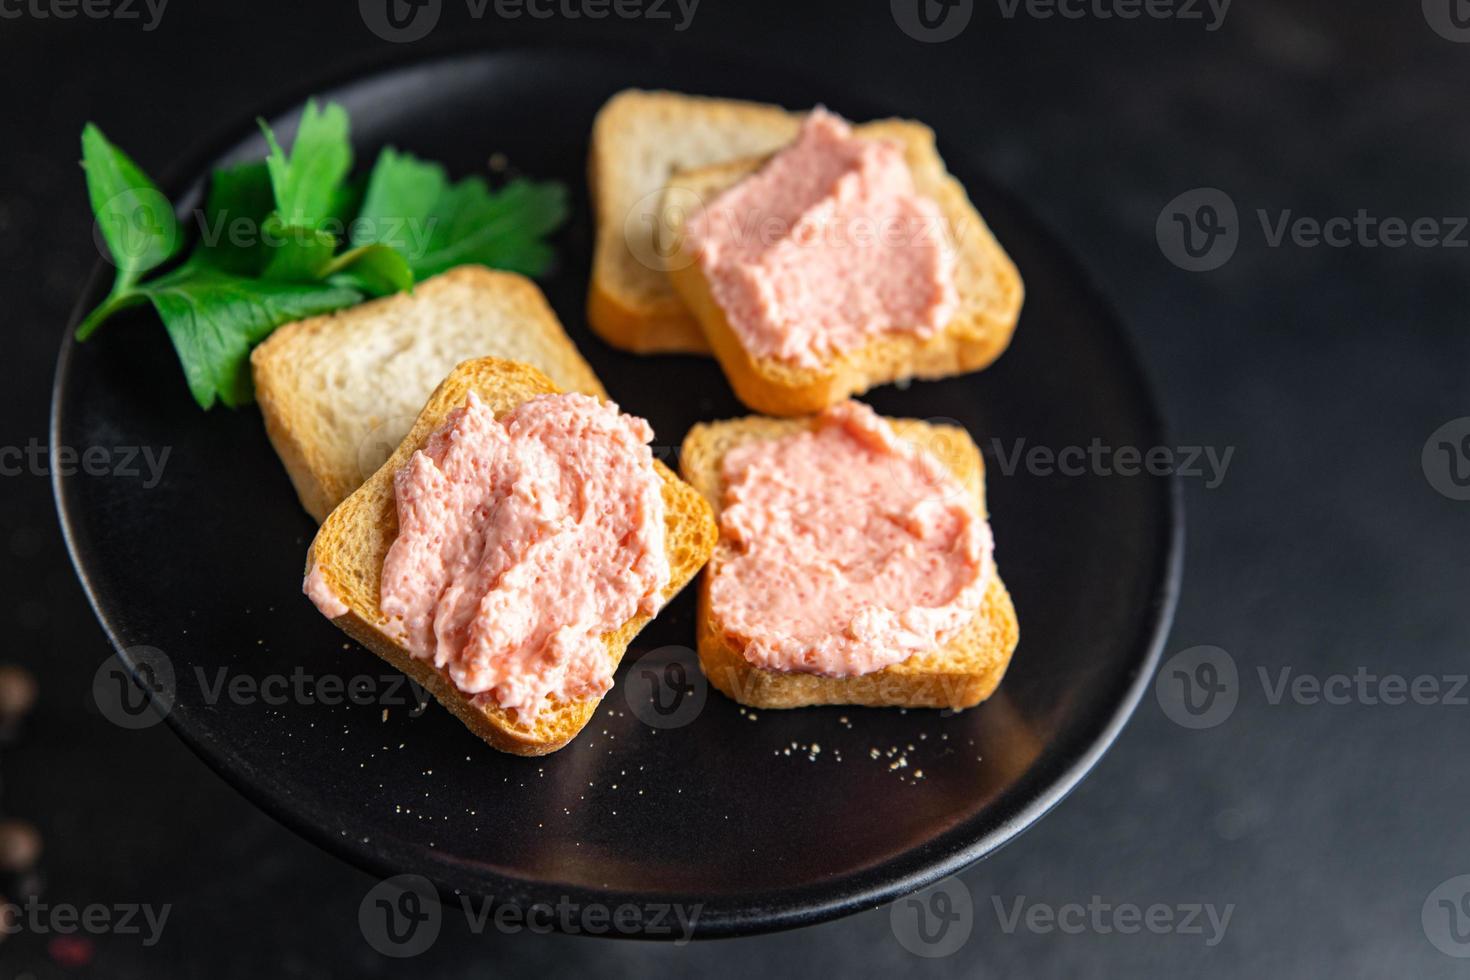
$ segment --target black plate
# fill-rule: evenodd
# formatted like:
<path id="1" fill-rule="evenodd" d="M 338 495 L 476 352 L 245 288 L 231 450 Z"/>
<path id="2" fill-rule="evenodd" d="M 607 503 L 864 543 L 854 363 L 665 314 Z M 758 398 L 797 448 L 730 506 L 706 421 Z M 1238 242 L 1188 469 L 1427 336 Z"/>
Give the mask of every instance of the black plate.
<path id="1" fill-rule="evenodd" d="M 314 526 L 300 508 L 254 410 L 201 412 L 192 404 L 163 329 L 145 312 L 108 326 L 89 344 L 63 343 L 55 386 L 53 446 L 172 447 L 160 484 L 120 475 L 58 477 L 55 492 L 74 561 L 107 634 L 135 667 L 140 644 L 165 652 L 177 675 L 169 724 L 214 768 L 270 812 L 326 848 L 379 873 L 419 872 L 439 886 L 512 903 L 702 902 L 699 935 L 748 933 L 816 922 L 883 903 L 959 869 L 1001 846 L 1056 804 L 1095 763 L 1120 730 L 1148 682 L 1173 608 L 1179 571 L 1180 513 L 1172 479 L 1003 471 L 1013 446 L 1168 446 L 1141 373 L 1109 308 L 1036 221 L 968 164 L 963 132 L 941 134 L 941 149 L 1026 277 L 1029 299 L 1012 349 L 982 375 L 871 392 L 870 402 L 884 414 L 956 419 L 985 447 L 998 560 L 1020 616 L 1022 644 L 998 694 L 968 713 L 837 708 L 749 714 L 714 691 L 684 727 L 650 727 L 648 667 L 692 656 L 694 604 L 688 590 L 630 648 L 615 688 L 581 737 L 560 753 L 535 761 L 492 752 L 436 705 L 416 719 L 403 707 L 262 701 L 212 693 L 218 679 L 391 674 L 327 623 L 300 594 L 301 563 Z M 661 442 L 676 446 L 692 422 L 744 414 L 712 360 L 625 355 L 602 344 L 586 329 L 583 308 L 591 252 L 584 169 L 592 115 L 614 90 L 638 85 L 828 106 L 859 119 L 894 111 L 923 116 L 923 106 L 874 107 L 849 101 L 839 89 L 701 61 L 629 60 L 581 51 L 537 50 L 450 57 L 365 78 L 325 93 L 351 109 L 360 162 L 387 142 L 446 162 L 457 175 L 481 171 L 494 151 L 531 176 L 560 178 L 575 190 L 575 217 L 561 238 L 562 268 L 543 285 L 563 321 L 618 402 L 651 420 Z M 237 145 L 207 162 L 262 155 L 259 135 L 242 123 Z M 98 302 L 109 270 L 101 267 L 82 305 Z M 171 187 L 193 206 L 205 160 L 187 187 Z M 290 111 L 273 120 L 290 131 Z"/>

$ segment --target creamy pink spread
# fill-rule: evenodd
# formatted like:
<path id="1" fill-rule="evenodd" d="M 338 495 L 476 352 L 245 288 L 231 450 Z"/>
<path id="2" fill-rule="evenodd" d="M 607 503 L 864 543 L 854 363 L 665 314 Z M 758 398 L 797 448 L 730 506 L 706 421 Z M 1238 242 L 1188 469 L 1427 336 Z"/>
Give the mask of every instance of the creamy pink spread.
<path id="1" fill-rule="evenodd" d="M 332 619 L 345 615 L 350 609 L 336 594 L 325 580 L 320 568 L 314 562 L 303 583 L 303 591 L 325 617 Z"/>
<path id="2" fill-rule="evenodd" d="M 797 139 L 752 175 L 721 194 L 689 219 L 686 236 L 714 297 L 745 349 L 754 357 L 773 357 L 797 366 L 815 367 L 835 353 L 862 345 L 882 334 L 905 333 L 926 339 L 944 327 L 958 302 L 953 276 L 954 258 L 937 204 L 917 193 L 900 149 L 889 142 L 857 138 L 843 119 L 818 107 L 806 118 Z"/>
<path id="3" fill-rule="evenodd" d="M 972 496 L 936 457 L 895 436 L 889 424 L 865 405 L 848 400 L 822 412 L 814 429 L 778 439 L 747 443 L 728 452 L 721 467 L 725 485 L 720 530 L 734 553 L 720 564 L 710 586 L 711 614 L 724 635 L 753 665 L 765 669 L 847 677 L 870 673 L 942 645 L 977 613 L 993 570 L 991 533 Z"/>
<path id="4" fill-rule="evenodd" d="M 601 696 L 611 688 L 614 665 L 601 638 L 639 613 L 657 612 L 669 579 L 661 482 L 648 444 L 653 432 L 644 420 L 619 413 L 617 406 L 580 394 L 541 395 L 525 402 L 500 419 L 473 394 L 394 476 L 399 530 L 382 567 L 380 605 L 397 637 L 412 654 L 446 670 L 459 690 L 516 711 L 518 721 L 532 721 L 551 698 L 569 702 Z"/>

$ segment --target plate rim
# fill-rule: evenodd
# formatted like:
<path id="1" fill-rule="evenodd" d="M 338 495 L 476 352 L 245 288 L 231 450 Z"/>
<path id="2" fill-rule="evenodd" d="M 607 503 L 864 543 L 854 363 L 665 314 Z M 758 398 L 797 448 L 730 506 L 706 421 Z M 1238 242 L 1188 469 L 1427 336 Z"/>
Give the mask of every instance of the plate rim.
<path id="1" fill-rule="evenodd" d="M 1143 652 L 1134 664 L 1132 677 L 1099 728 L 1082 733 L 1080 752 L 1061 753 L 1063 765 L 995 828 L 935 857 L 919 856 L 935 838 L 875 865 L 845 873 L 836 886 L 812 882 L 770 893 L 759 909 L 740 904 L 738 897 L 657 895 L 660 900 L 704 899 L 705 908 L 693 930 L 694 939 L 762 934 L 808 926 L 879 907 L 960 872 L 1012 842 L 1069 796 L 1113 746 L 1151 684 L 1174 622 L 1182 580 L 1185 531 L 1182 484 L 1173 472 L 1162 478 L 1161 544 L 1151 559 L 1158 573 L 1150 588 L 1151 607 L 1142 617 Z M 298 110 L 309 94 L 327 97 L 398 72 L 446 68 L 454 63 L 519 56 L 587 55 L 628 60 L 623 52 L 593 43 L 530 42 L 439 47 L 406 56 L 355 59 L 346 67 L 315 79 L 303 92 L 263 99 L 258 116 L 278 123 Z M 303 808 L 291 809 L 256 773 L 253 778 L 229 765 L 229 753 L 215 751 L 172 711 L 163 716 L 168 728 L 219 777 L 280 824 L 346 863 L 384 878 L 425 872 L 398 864 L 377 845 L 362 846 L 313 822 Z M 1171 444 L 1156 389 L 1120 314 L 1091 271 L 1035 211 L 978 167 L 985 188 L 1026 219 L 1033 234 L 1068 267 L 1079 293 L 1100 312 L 1125 367 L 1125 385 L 1137 393 L 1142 423 L 1165 445 Z M 540 879 L 532 881 L 480 868 L 474 876 L 495 885 L 494 891 L 451 887 L 427 874 L 447 905 L 470 893 L 517 905 L 530 889 L 550 890 L 580 907 L 649 903 L 650 894 L 585 887 Z M 209 135 L 189 144 L 159 182 L 164 191 L 178 192 L 179 209 L 189 207 L 205 183 L 202 174 L 246 137 L 253 116 L 215 126 Z M 119 626 L 103 607 L 74 531 L 66 478 L 54 469 L 49 482 L 67 554 L 90 607 L 118 659 L 135 678 L 138 674 Z M 47 438 L 53 455 L 59 443 L 75 327 L 106 280 L 110 265 L 99 255 L 67 319 L 53 375 Z M 853 92 L 853 104 L 883 104 L 866 93 Z M 757 64 L 715 50 L 726 65 Z M 684 62 L 691 54 L 662 52 L 661 61 Z M 801 78 L 802 73 L 782 68 L 785 78 Z M 997 807 L 1019 786 L 990 804 Z M 853 877 L 879 879 L 870 883 L 852 882 Z M 918 864 L 907 871 L 895 865 Z"/>

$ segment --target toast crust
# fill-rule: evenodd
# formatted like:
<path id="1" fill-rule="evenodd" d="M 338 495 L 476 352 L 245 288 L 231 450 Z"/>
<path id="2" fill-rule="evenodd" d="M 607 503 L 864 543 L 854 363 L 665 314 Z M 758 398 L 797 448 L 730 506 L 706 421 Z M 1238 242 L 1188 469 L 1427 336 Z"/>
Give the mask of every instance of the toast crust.
<path id="1" fill-rule="evenodd" d="M 323 427 L 319 409 L 314 403 L 326 381 L 302 365 L 330 350 L 348 344 L 353 333 L 371 331 L 374 326 L 430 309 L 441 303 L 492 302 L 506 320 L 514 320 L 519 330 L 538 331 L 542 369 L 555 374 L 566 388 L 606 399 L 606 390 L 563 329 L 539 288 L 522 275 L 466 264 L 419 283 L 412 293 L 396 294 L 336 312 L 283 325 L 252 351 L 251 364 L 257 399 L 269 439 L 283 463 L 305 510 L 319 523 L 363 481 L 356 447 L 333 443 L 330 430 Z M 510 338 L 503 345 L 487 334 L 474 356 L 489 354 L 510 345 Z M 344 466 L 343 454 L 353 458 Z"/>
<path id="2" fill-rule="evenodd" d="M 535 756 L 553 752 L 570 742 L 591 718 L 601 699 L 567 702 L 553 700 L 531 724 L 521 722 L 491 699 L 482 704 L 459 690 L 446 672 L 412 655 L 385 631 L 387 621 L 378 604 L 382 563 L 397 533 L 398 523 L 392 476 L 473 391 L 500 417 L 532 396 L 560 391 L 547 377 L 528 365 L 492 358 L 462 362 L 434 392 L 409 433 L 387 462 L 328 516 L 309 547 L 305 569 L 316 568 L 328 586 L 349 609 L 332 622 L 372 652 L 413 679 L 491 747 L 516 755 Z M 671 579 L 663 594 L 666 603 L 699 571 L 713 549 L 717 533 L 710 507 L 701 496 L 658 461 L 653 462 L 662 484 Z M 615 667 L 632 640 L 652 617 L 642 612 L 603 638 Z"/>
<path id="3" fill-rule="evenodd" d="M 678 258 L 667 271 L 671 282 L 700 323 L 738 398 L 753 410 L 780 416 L 807 415 L 878 385 L 911 378 L 933 379 L 971 372 L 988 366 L 1004 352 L 1013 334 L 1025 294 L 1020 274 L 969 200 L 961 184 L 946 171 L 929 128 L 907 120 L 886 120 L 853 127 L 857 137 L 888 140 L 901 146 L 918 192 L 938 203 L 956 256 L 954 276 L 960 297 L 959 308 L 944 329 L 925 339 L 894 333 L 837 354 L 819 368 L 800 368 L 770 357 L 755 358 L 745 348 L 714 296 L 699 264 L 689 255 L 679 232 L 674 232 Z M 750 158 L 677 174 L 669 181 L 658 226 L 681 229 L 690 200 L 706 201 L 760 167 L 764 159 Z"/>
<path id="4" fill-rule="evenodd" d="M 737 702 L 755 708 L 780 709 L 819 705 L 845 705 L 965 709 L 986 700 L 998 687 L 1020 639 L 1015 608 L 996 568 L 991 576 L 980 608 L 969 623 L 939 649 L 913 655 L 902 662 L 865 675 L 843 678 L 756 668 L 724 636 L 711 613 L 708 589 L 730 546 L 722 540 L 716 546 L 699 586 L 697 646 L 701 667 L 712 685 Z M 724 491 L 720 470 L 724 455 L 732 448 L 752 441 L 776 439 L 812 426 L 813 420 L 750 417 L 694 426 L 683 445 L 680 468 L 686 480 L 703 495 L 718 516 Z M 889 419 L 897 436 L 935 454 L 974 496 L 981 515 L 986 516 L 983 458 L 967 432 L 960 428 L 908 419 Z"/>
<path id="5" fill-rule="evenodd" d="M 596 222 L 592 276 L 589 285 L 587 310 L 589 325 L 608 344 L 638 353 L 711 353 L 700 325 L 671 287 L 655 252 L 649 252 L 643 241 L 633 241 L 656 215 L 658 198 L 667 179 L 675 171 L 776 150 L 796 136 L 801 116 L 774 105 L 665 92 L 627 89 L 614 95 L 599 111 L 593 126 L 588 164 L 589 184 Z"/>

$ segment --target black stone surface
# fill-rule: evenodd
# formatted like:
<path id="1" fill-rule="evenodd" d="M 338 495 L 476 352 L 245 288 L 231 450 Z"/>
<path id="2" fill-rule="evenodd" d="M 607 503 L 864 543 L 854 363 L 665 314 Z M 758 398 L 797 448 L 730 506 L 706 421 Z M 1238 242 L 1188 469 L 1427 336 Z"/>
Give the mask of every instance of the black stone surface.
<path id="1" fill-rule="evenodd" d="M 682 33 L 670 21 L 474 16 L 448 2 L 437 32 L 416 45 L 387 45 L 370 34 L 354 6 L 170 4 L 152 32 L 141 21 L 40 18 L 30 5 L 0 18 L 0 281 L 10 320 L 0 370 L 0 446 L 44 443 L 50 374 L 62 325 L 94 259 L 75 135 L 89 117 L 157 173 L 224 123 L 364 63 L 450 45 L 579 39 L 640 49 L 696 45 L 746 53 L 842 80 L 842 89 L 907 108 L 968 149 L 1079 254 L 1125 315 L 1179 443 L 1236 450 L 1220 485 L 1185 479 L 1189 542 L 1182 600 L 1169 653 L 1207 644 L 1227 650 L 1239 672 L 1238 706 L 1214 728 L 1187 730 L 1150 699 L 1091 777 L 1067 802 L 1012 846 L 961 875 L 975 904 L 971 938 L 952 956 L 926 961 L 902 948 L 885 909 L 795 933 L 685 947 L 447 929 L 429 952 L 404 966 L 373 953 L 357 929 L 357 905 L 374 879 L 327 856 L 242 800 L 163 728 L 125 734 L 96 714 L 89 685 L 108 650 L 66 562 L 44 477 L 4 476 L 2 603 L 10 658 L 39 673 L 42 697 L 23 742 L 4 751 L 5 811 L 34 819 L 45 835 L 46 900 L 57 903 L 171 903 L 174 910 L 156 947 L 124 934 L 93 938 L 87 967 L 58 965 L 78 948 L 23 932 L 0 945 L 0 976 L 184 976 L 489 976 L 581 969 L 609 975 L 852 972 L 955 976 L 1452 976 L 1463 968 L 1430 940 L 1456 951 L 1437 887 L 1470 870 L 1463 781 L 1466 706 L 1447 695 L 1466 666 L 1467 506 L 1434 490 L 1420 461 L 1427 438 L 1445 422 L 1468 414 L 1465 248 L 1272 244 L 1258 216 L 1452 218 L 1467 212 L 1463 185 L 1470 149 L 1462 108 L 1470 49 L 1435 32 L 1433 6 L 1236 0 L 1215 32 L 1195 20 L 1038 17 L 982 3 L 958 39 L 926 45 L 903 34 L 887 6 L 702 3 Z M 1222 268 L 1191 274 L 1170 263 L 1155 240 L 1155 220 L 1176 195 L 1203 186 L 1226 191 L 1239 211 L 1239 248 Z M 1008 925 L 1017 903 L 1060 911 L 1072 904 L 1233 908 L 1225 933 L 1119 934 L 1116 912 L 1087 913 L 1081 932 Z M 1439 679 L 1438 703 L 1387 705 L 1351 690 L 1345 705 L 1274 693 L 1284 669 L 1320 680 L 1363 672 Z"/>

